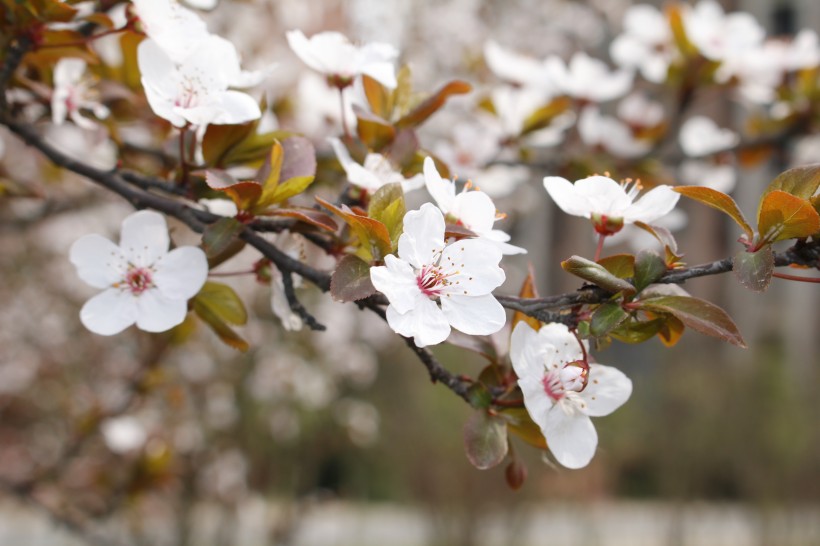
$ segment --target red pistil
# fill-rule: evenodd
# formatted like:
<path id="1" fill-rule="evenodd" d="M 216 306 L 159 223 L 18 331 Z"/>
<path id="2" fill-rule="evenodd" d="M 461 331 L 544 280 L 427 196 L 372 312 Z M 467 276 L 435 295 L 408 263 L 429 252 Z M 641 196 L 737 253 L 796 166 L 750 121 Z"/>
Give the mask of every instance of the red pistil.
<path id="1" fill-rule="evenodd" d="M 131 267 L 127 272 L 125 278 L 125 282 L 133 295 L 139 295 L 153 286 L 152 275 L 152 271 L 147 268 L 139 268 Z"/>

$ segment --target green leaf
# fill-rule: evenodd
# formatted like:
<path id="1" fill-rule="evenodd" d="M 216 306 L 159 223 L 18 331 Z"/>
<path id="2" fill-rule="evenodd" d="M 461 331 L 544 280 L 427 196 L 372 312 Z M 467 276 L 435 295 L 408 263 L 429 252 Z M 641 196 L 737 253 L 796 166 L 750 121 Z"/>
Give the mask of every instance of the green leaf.
<path id="1" fill-rule="evenodd" d="M 279 184 L 269 197 L 270 203 L 267 205 L 280 203 L 288 199 L 305 191 L 314 181 L 314 176 L 307 176 L 303 177 L 297 177 L 291 178 Z"/>
<path id="2" fill-rule="evenodd" d="M 820 216 L 809 201 L 779 190 L 773 190 L 765 195 L 762 199 L 758 216 L 758 229 L 761 239 L 760 244 L 766 244 L 788 239 L 808 237 L 820 231 Z"/>
<path id="3" fill-rule="evenodd" d="M 733 272 L 741 284 L 752 291 L 759 292 L 764 292 L 769 286 L 774 268 L 774 255 L 771 245 L 766 245 L 755 252 L 750 252 L 746 250 L 739 251 L 734 257 L 733 264 Z"/>
<path id="4" fill-rule="evenodd" d="M 274 141 L 264 163 L 257 172 L 257 178 L 263 189 L 260 205 L 263 203 L 268 204 L 272 203 L 270 198 L 278 186 L 281 178 L 281 173 L 284 160 L 284 150 L 282 144 L 278 141 Z"/>
<path id="5" fill-rule="evenodd" d="M 566 271 L 592 283 L 610 292 L 615 293 L 622 292 L 627 296 L 636 294 L 636 290 L 634 286 L 628 282 L 613 275 L 602 266 L 595 262 L 579 256 L 573 256 L 561 263 L 562 268 Z"/>
<path id="6" fill-rule="evenodd" d="M 765 194 L 778 190 L 785 192 L 805 200 L 808 200 L 814 196 L 820 186 L 820 164 L 813 164 L 793 168 L 786 171 L 776 177 L 767 188 Z"/>
<path id="7" fill-rule="evenodd" d="M 365 110 L 357 105 L 353 105 L 353 110 L 357 118 L 357 134 L 362 141 L 372 150 L 379 151 L 392 143 L 396 134 L 396 129 L 387 121 L 372 113 Z"/>
<path id="8" fill-rule="evenodd" d="M 602 266 L 613 275 L 619 278 L 624 279 L 630 278 L 634 276 L 635 260 L 635 256 L 628 254 L 617 254 L 600 259 L 597 263 Z"/>
<path id="9" fill-rule="evenodd" d="M 203 155 L 206 165 L 217 167 L 222 166 L 226 163 L 225 159 L 231 150 L 239 145 L 242 141 L 250 136 L 255 128 L 255 124 L 247 123 L 246 124 L 232 125 L 212 124 L 208 126 L 202 141 L 202 149 Z"/>
<path id="10" fill-rule="evenodd" d="M 664 319 L 658 318 L 646 321 L 639 321 L 635 319 L 622 323 L 616 328 L 609 332 L 610 336 L 622 342 L 632 344 L 642 343 L 654 337 L 661 329 L 664 323 Z"/>
<path id="11" fill-rule="evenodd" d="M 207 323 L 222 341 L 232 347 L 241 351 L 247 351 L 249 347 L 248 343 L 227 324 L 242 325 L 247 322 L 247 315 L 244 305 L 232 288 L 226 285 L 208 281 L 193 300 L 193 308 L 195 312 L 202 320 Z"/>
<path id="12" fill-rule="evenodd" d="M 753 231 L 735 201 L 727 195 L 711 188 L 699 186 L 679 186 L 672 189 L 677 192 L 685 196 L 700 202 L 725 213 L 731 217 L 744 231 L 750 241 L 754 235 Z"/>
<path id="13" fill-rule="evenodd" d="M 477 382 L 474 383 L 468 388 L 467 395 L 468 400 L 471 406 L 476 409 L 485 410 L 491 406 L 493 398 L 492 395 L 484 384 Z"/>
<path id="14" fill-rule="evenodd" d="M 204 230 L 202 240 L 202 247 L 209 259 L 217 257 L 226 251 L 238 240 L 238 236 L 242 231 L 244 227 L 242 223 L 233 218 L 222 218 L 210 225 Z"/>
<path id="15" fill-rule="evenodd" d="M 599 306 L 592 315 L 590 322 L 590 332 L 593 337 L 601 337 L 607 334 L 627 319 L 629 315 L 618 303 L 608 302 Z"/>
<path id="16" fill-rule="evenodd" d="M 503 461 L 508 452 L 507 426 L 505 421 L 482 410 L 476 412 L 469 418 L 464 427 L 463 434 L 467 458 L 476 468 L 484 470 L 497 465 Z"/>
<path id="17" fill-rule="evenodd" d="M 356 256 L 348 255 L 341 259 L 334 270 L 331 277 L 330 292 L 334 300 L 342 302 L 348 302 L 360 300 L 376 293 L 376 290 L 370 279 L 370 266 Z"/>
<path id="18" fill-rule="evenodd" d="M 402 233 L 403 229 L 403 219 L 406 212 L 404 194 L 400 183 L 391 183 L 383 186 L 376 191 L 371 198 L 368 210 L 368 215 L 372 218 L 379 221 L 385 225 L 389 233 L 393 251 L 397 250 L 398 240 Z"/>
<path id="19" fill-rule="evenodd" d="M 640 292 L 649 285 L 654 283 L 666 273 L 667 269 L 664 259 L 654 252 L 645 250 L 637 254 L 635 265 L 635 273 L 634 280 L 636 289 Z"/>
<path id="20" fill-rule="evenodd" d="M 655 226 L 641 222 L 635 222 L 636 226 L 651 234 L 664 246 L 666 262 L 667 266 L 671 267 L 679 264 L 684 254 L 679 254 L 677 242 L 669 229 L 659 226 Z"/>
<path id="21" fill-rule="evenodd" d="M 692 297 L 678 296 L 662 296 L 650 298 L 637 302 L 641 309 L 658 314 L 669 314 L 677 318 L 687 326 L 703 334 L 712 336 L 740 347 L 746 347 L 741 335 L 733 321 L 723 309 L 707 301 Z"/>
<path id="22" fill-rule="evenodd" d="M 393 93 L 376 80 L 366 75 L 362 75 L 362 83 L 366 98 L 370 107 L 371 111 L 381 118 L 386 119 L 390 119 L 393 109 Z"/>
<path id="23" fill-rule="evenodd" d="M 414 127 L 421 124 L 442 107 L 449 97 L 470 92 L 473 88 L 469 83 L 459 80 L 455 80 L 446 84 L 427 99 L 397 121 L 395 125 L 397 128 Z"/>

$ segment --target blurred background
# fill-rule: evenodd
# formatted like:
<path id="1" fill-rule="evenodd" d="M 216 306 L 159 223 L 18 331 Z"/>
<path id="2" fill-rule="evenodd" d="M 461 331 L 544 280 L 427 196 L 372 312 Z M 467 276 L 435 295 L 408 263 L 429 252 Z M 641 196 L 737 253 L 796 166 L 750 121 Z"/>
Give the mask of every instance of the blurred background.
<path id="1" fill-rule="evenodd" d="M 503 465 L 488 471 L 475 470 L 465 458 L 461 430 L 472 409 L 441 386 L 432 386 L 421 364 L 379 319 L 304 287 L 300 295 L 328 332 L 286 332 L 270 311 L 270 287 L 247 278 L 220 279 L 237 289 L 252 316 L 241 332 L 253 348 L 243 355 L 224 345 L 207 329 L 189 322 L 167 335 L 149 335 L 133 328 L 113 338 L 96 337 L 79 325 L 78 310 L 93 291 L 80 282 L 66 256 L 71 243 L 86 232 L 116 238 L 128 205 L 47 164 L 8 133 L 1 132 L 3 178 L 36 183 L 45 198 L 0 198 L 0 521 L 1 546 L 105 544 L 356 546 L 615 545 L 820 545 L 820 433 L 818 295 L 813 285 L 776 280 L 764 295 L 745 291 L 730 274 L 687 282 L 687 291 L 723 306 L 738 323 L 750 349 L 742 350 L 687 331 L 679 345 L 667 349 L 656 339 L 637 347 L 618 343 L 594 353 L 597 360 L 620 368 L 635 382 L 631 400 L 615 414 L 595 421 L 601 443 L 591 466 L 577 472 L 560 468 L 527 444 L 513 441 L 513 449 L 529 468 L 525 485 L 516 492 L 506 486 Z M 327 154 L 326 136 L 339 134 L 337 101 L 320 77 L 309 72 L 286 45 L 285 30 L 340 30 L 357 41 L 386 41 L 398 47 L 418 89 L 434 89 L 453 77 L 473 82 L 477 92 L 451 101 L 425 128 L 424 143 L 445 142 L 456 125 L 468 121 L 481 95 L 498 82 L 484 64 L 483 47 L 487 40 L 538 58 L 584 50 L 605 59 L 630 2 L 626 0 L 251 0 L 222 2 L 205 16 L 210 30 L 234 42 L 250 68 L 280 63 L 256 96 L 266 96 L 274 126 L 306 133 Z M 531 262 L 542 296 L 576 289 L 579 282 L 561 270 L 558 262 L 571 254 L 592 255 L 595 243 L 585 221 L 565 216 L 549 201 L 540 178 L 579 170 L 538 156 L 523 173 L 509 173 L 494 194 L 498 208 L 510 216 L 502 225 L 530 254 L 505 260 L 508 278 L 500 293 L 516 294 Z M 750 215 L 767 182 L 788 166 L 820 160 L 820 146 L 809 132 L 755 161 L 730 160 L 737 179 L 732 195 Z M 735 252 L 738 229 L 719 213 L 688 201 L 676 237 L 689 265 L 720 259 Z M 820 29 L 820 4 L 814 0 L 749 0 L 722 3 L 726 9 L 750 11 L 771 36 L 789 36 L 804 28 Z M 692 108 L 741 133 L 755 113 L 723 87 L 699 94 Z M 447 345 L 433 350 L 449 369 L 475 377 L 485 364 L 480 356 Z M 179 224 L 171 229 L 176 244 L 199 244 L 195 235 Z M 660 180 L 676 179 L 677 160 L 666 160 Z M 109 161 L 116 153 L 86 144 L 85 152 Z M 247 267 L 257 258 L 247 250 L 231 268 Z M 631 251 L 626 242 L 606 252 Z M 632 174 L 626 166 L 615 177 Z"/>

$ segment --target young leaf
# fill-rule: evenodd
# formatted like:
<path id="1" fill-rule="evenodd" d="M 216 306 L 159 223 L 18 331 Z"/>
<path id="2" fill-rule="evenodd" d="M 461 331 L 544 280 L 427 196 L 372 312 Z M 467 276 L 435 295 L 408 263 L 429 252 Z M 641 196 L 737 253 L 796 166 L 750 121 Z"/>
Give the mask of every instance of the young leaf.
<path id="1" fill-rule="evenodd" d="M 683 258 L 683 254 L 679 254 L 677 243 L 670 230 L 663 227 L 650 225 L 643 222 L 635 222 L 636 226 L 646 231 L 655 237 L 664 247 L 667 267 L 672 267 L 681 263 L 681 259 Z"/>
<path id="2" fill-rule="evenodd" d="M 227 324 L 244 325 L 247 321 L 247 313 L 241 300 L 231 287 L 223 284 L 208 281 L 193 300 L 193 308 L 196 314 L 209 325 L 221 340 L 230 346 L 244 352 L 248 350 L 249 346 L 245 340 L 230 328 Z"/>
<path id="3" fill-rule="evenodd" d="M 662 342 L 667 347 L 672 347 L 677 343 L 683 334 L 685 327 L 684 323 L 679 319 L 671 315 L 667 315 L 664 319 L 661 327 L 658 332 L 658 336 Z"/>
<path id="4" fill-rule="evenodd" d="M 712 336 L 740 347 L 746 347 L 741 335 L 733 321 L 723 309 L 707 301 L 692 297 L 678 296 L 661 296 L 639 301 L 640 308 L 658 314 L 668 314 L 675 317 L 694 330 L 706 335 Z"/>
<path id="5" fill-rule="evenodd" d="M 597 263 L 602 266 L 613 275 L 622 279 L 632 278 L 635 274 L 635 256 L 628 254 L 617 254 L 600 259 Z"/>
<path id="6" fill-rule="evenodd" d="M 498 414 L 506 421 L 508 431 L 514 434 L 529 444 L 541 449 L 547 449 L 547 444 L 539 426 L 533 422 L 525 408 L 506 408 Z"/>
<path id="7" fill-rule="evenodd" d="M 348 255 L 340 260 L 331 276 L 330 293 L 334 300 L 342 302 L 348 302 L 360 300 L 374 294 L 376 290 L 370 279 L 370 266 L 356 256 Z"/>
<path id="8" fill-rule="evenodd" d="M 472 90 L 472 86 L 468 83 L 460 80 L 456 80 L 448 83 L 419 105 L 396 122 L 396 128 L 414 127 L 419 125 L 441 108 L 449 97 L 455 95 L 468 93 Z"/>
<path id="9" fill-rule="evenodd" d="M 766 245 L 755 252 L 749 252 L 746 250 L 740 250 L 735 256 L 733 262 L 733 272 L 741 284 L 752 291 L 759 292 L 764 292 L 769 286 L 774 268 L 774 255 L 771 245 Z"/>
<path id="10" fill-rule="evenodd" d="M 632 344 L 643 343 L 657 334 L 663 326 L 664 319 L 657 318 L 652 320 L 644 321 L 632 320 L 621 323 L 618 327 L 609 332 L 609 336 L 622 342 Z"/>
<path id="11" fill-rule="evenodd" d="M 300 136 L 293 136 L 284 140 L 281 144 L 284 156 L 280 174 L 280 180 L 284 183 L 295 178 L 304 178 L 308 177 L 312 178 L 315 176 L 317 165 L 315 148 L 309 140 Z"/>
<path id="12" fill-rule="evenodd" d="M 785 192 L 805 200 L 809 200 L 817 191 L 820 186 L 820 164 L 813 164 L 793 168 L 786 171 L 776 177 L 766 189 L 766 194 L 777 190 Z"/>
<path id="13" fill-rule="evenodd" d="M 491 406 L 493 398 L 492 395 L 485 385 L 480 382 L 476 382 L 469 387 L 467 393 L 468 401 L 473 408 L 481 410 L 485 410 Z"/>
<path id="14" fill-rule="evenodd" d="M 518 295 L 521 298 L 538 298 L 538 292 L 535 284 L 534 273 L 531 263 L 528 269 L 528 274 L 522 285 Z M 514 329 L 518 322 L 524 321 L 537 332 L 542 327 L 542 323 L 538 320 L 520 311 L 515 311 L 512 318 L 511 329 Z"/>
<path id="15" fill-rule="evenodd" d="M 599 306 L 592 315 L 589 328 L 590 334 L 595 337 L 600 337 L 604 336 L 614 329 L 628 318 L 629 314 L 623 310 L 619 303 L 609 302 Z"/>
<path id="16" fill-rule="evenodd" d="M 223 253 L 237 241 L 238 234 L 242 231 L 244 226 L 240 222 L 233 218 L 222 218 L 210 225 L 204 230 L 202 240 L 202 247 L 209 259 L 216 257 Z"/>
<path id="17" fill-rule="evenodd" d="M 303 208 L 302 207 L 289 209 L 281 208 L 268 211 L 268 215 L 275 216 L 281 216 L 294 218 L 300 221 L 331 232 L 335 232 L 338 228 L 336 222 L 328 215 L 323 212 L 308 208 Z"/>
<path id="18" fill-rule="evenodd" d="M 820 216 L 809 201 L 779 190 L 775 190 L 766 194 L 761 202 L 758 218 L 758 229 L 761 239 L 761 245 L 789 239 L 807 237 L 820 231 Z"/>
<path id="19" fill-rule="evenodd" d="M 357 118 L 357 133 L 360 139 L 372 150 L 379 151 L 392 143 L 396 134 L 396 129 L 389 122 L 362 108 L 357 105 L 353 105 L 353 110 Z"/>
<path id="20" fill-rule="evenodd" d="M 222 125 L 212 124 L 208 126 L 202 141 L 202 151 L 206 166 L 220 167 L 226 164 L 225 158 L 232 149 L 237 146 L 254 132 L 255 124 L 249 123 L 238 125 Z"/>
<path id="21" fill-rule="evenodd" d="M 501 463 L 508 453 L 507 426 L 505 421 L 489 414 L 485 411 L 481 410 L 473 413 L 464 426 L 463 434 L 467 458 L 476 468 L 483 470 L 491 468 Z"/>
<path id="22" fill-rule="evenodd" d="M 610 292 L 615 293 L 622 292 L 627 296 L 636 294 L 636 290 L 634 286 L 628 282 L 613 275 L 602 266 L 597 263 L 579 256 L 573 256 L 561 263 L 562 268 L 566 271 L 592 283 Z"/>
<path id="23" fill-rule="evenodd" d="M 279 141 L 274 141 L 264 163 L 257 172 L 256 176 L 263 188 L 263 198 L 259 201 L 270 202 L 270 197 L 278 186 L 281 179 L 281 173 L 284 160 L 284 149 Z"/>
<path id="24" fill-rule="evenodd" d="M 259 183 L 250 180 L 246 181 L 239 181 L 232 178 L 229 174 L 224 171 L 209 169 L 206 173 L 206 184 L 213 189 L 225 193 L 236 205 L 238 209 L 244 211 L 252 209 L 262 194 L 263 189 Z"/>
<path id="25" fill-rule="evenodd" d="M 731 197 L 721 192 L 707 187 L 697 186 L 679 186 L 672 189 L 677 192 L 685 196 L 700 202 L 725 213 L 731 217 L 743 230 L 749 240 L 751 240 L 754 234 L 751 227 L 736 203 Z"/>
<path id="26" fill-rule="evenodd" d="M 383 119 L 390 119 L 393 108 L 393 99 L 392 92 L 386 88 L 376 80 L 366 75 L 362 75 L 362 85 L 369 105 L 372 112 Z"/>
<path id="27" fill-rule="evenodd" d="M 374 193 L 370 201 L 368 209 L 368 216 L 383 223 L 386 227 L 389 233 L 392 246 L 392 250 L 397 249 L 398 240 L 403 230 L 403 219 L 406 211 L 405 204 L 404 193 L 399 183 L 391 183 L 383 186 Z"/>
<path id="28" fill-rule="evenodd" d="M 392 251 L 392 245 L 389 233 L 385 225 L 377 220 L 355 212 L 345 205 L 338 207 L 316 196 L 317 201 L 324 207 L 341 217 L 349 226 L 358 239 L 360 246 L 357 255 L 367 262 L 381 259 Z"/>
<path id="29" fill-rule="evenodd" d="M 634 281 L 636 288 L 639 292 L 662 277 L 667 270 L 666 264 L 663 258 L 651 251 L 643 250 L 636 256 Z"/>

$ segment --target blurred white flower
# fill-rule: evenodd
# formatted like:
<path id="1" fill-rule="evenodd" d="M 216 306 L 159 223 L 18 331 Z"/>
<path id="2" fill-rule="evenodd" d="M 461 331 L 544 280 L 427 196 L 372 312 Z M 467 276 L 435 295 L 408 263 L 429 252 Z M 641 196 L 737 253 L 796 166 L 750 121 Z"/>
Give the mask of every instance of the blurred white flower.
<path id="1" fill-rule="evenodd" d="M 705 160 L 690 159 L 682 162 L 678 170 L 679 177 L 682 182 L 689 185 L 705 186 L 723 193 L 731 193 L 735 187 L 737 175 L 735 166 L 731 164 L 718 164 Z"/>
<path id="2" fill-rule="evenodd" d="M 133 0 L 133 4 L 144 31 L 174 63 L 182 63 L 199 47 L 200 43 L 208 38 L 209 34 L 205 22 L 195 13 L 179 4 L 176 0 Z"/>
<path id="3" fill-rule="evenodd" d="M 399 53 L 392 45 L 384 43 L 370 43 L 360 47 L 353 44 L 341 33 L 328 31 L 315 34 L 309 40 L 300 29 L 287 32 L 287 40 L 292 50 L 306 65 L 333 80 L 333 85 L 339 87 L 347 87 L 358 75 L 365 74 L 391 89 L 397 86 L 394 63 Z"/>
<path id="4" fill-rule="evenodd" d="M 201 127 L 211 124 L 239 124 L 261 117 L 261 112 L 255 100 L 245 93 L 228 89 L 234 80 L 241 77 L 235 47 L 224 39 L 212 35 L 200 42 L 198 47 L 181 61 L 175 62 L 152 38 L 141 42 L 138 49 L 138 62 L 147 99 L 154 112 L 179 128 L 189 124 Z"/>
<path id="5" fill-rule="evenodd" d="M 495 75 L 504 80 L 520 86 L 536 89 L 548 95 L 554 94 L 555 87 L 547 70 L 545 62 L 504 48 L 492 39 L 484 44 L 484 56 L 488 67 Z"/>
<path id="6" fill-rule="evenodd" d="M 496 208 L 491 198 L 485 193 L 479 190 L 470 190 L 466 185 L 461 193 L 456 193 L 456 186 L 454 181 L 443 179 L 438 172 L 432 159 L 428 156 L 424 162 L 424 182 L 428 191 L 436 202 L 440 210 L 454 223 L 458 223 L 478 235 L 480 239 L 487 241 L 495 246 L 504 254 L 519 254 L 526 253 L 525 249 L 507 243 L 511 237 L 506 233 L 493 228 L 495 221 L 499 219 Z"/>
<path id="7" fill-rule="evenodd" d="M 591 219 L 596 231 L 602 235 L 611 235 L 620 231 L 624 224 L 629 224 L 638 221 L 649 223 L 669 213 L 675 206 L 680 196 L 668 186 L 664 185 L 657 186 L 636 200 L 637 195 L 641 189 L 639 182 L 635 182 L 630 189 L 626 184 L 620 184 L 608 177 L 596 175 L 576 181 L 574 185 L 562 177 L 545 177 L 543 182 L 548 193 L 559 207 L 566 213 Z"/>
<path id="8" fill-rule="evenodd" d="M 371 193 L 375 192 L 384 185 L 392 183 L 400 183 L 405 192 L 421 188 L 424 184 L 424 178 L 422 174 L 418 174 L 410 178 L 405 178 L 399 171 L 395 170 L 388 157 L 374 153 L 368 153 L 363 166 L 353 160 L 344 144 L 337 138 L 328 138 L 336 155 L 344 170 L 350 183 Z"/>
<path id="9" fill-rule="evenodd" d="M 147 440 L 147 432 L 144 426 L 140 420 L 132 416 L 121 416 L 106 419 L 101 423 L 100 427 L 105 443 L 111 451 L 118 454 L 122 454 L 142 448 Z"/>
<path id="10" fill-rule="evenodd" d="M 370 271 L 371 281 L 389 300 L 386 316 L 390 327 L 402 336 L 413 337 L 418 347 L 442 343 L 448 336 L 452 327 L 471 335 L 488 335 L 501 329 L 507 320 L 504 309 L 492 294 L 492 290 L 501 285 L 505 279 L 504 271 L 498 266 L 502 256 L 497 247 L 481 239 L 465 239 L 445 245 L 445 222 L 441 211 L 429 202 L 417 210 L 408 212 L 404 219 L 404 230 L 399 240 L 398 257 L 389 254 L 385 258 L 385 266 L 372 267 Z"/>
<path id="11" fill-rule="evenodd" d="M 80 314 L 81 322 L 92 332 L 102 335 L 115 335 L 134 323 L 141 329 L 150 332 L 166 331 L 183 322 L 187 313 L 187 301 L 199 292 L 207 277 L 208 265 L 204 252 L 197 247 L 183 246 L 168 252 L 170 241 L 164 216 L 152 211 L 139 211 L 128 216 L 123 222 L 119 247 L 99 234 L 86 235 L 75 242 L 70 249 L 70 261 L 76 266 L 79 277 L 88 285 L 105 290 L 91 299 L 83 307 Z"/>
<path id="12" fill-rule="evenodd" d="M 107 107 L 97 101 L 96 96 L 89 87 L 90 80 L 86 75 L 86 62 L 80 59 L 70 58 L 62 58 L 55 67 L 53 76 L 54 88 L 51 97 L 52 122 L 60 126 L 68 118 L 81 128 L 88 130 L 94 130 L 98 125 L 80 113 L 82 109 L 91 111 L 98 119 L 105 119 L 110 113 Z"/>
<path id="13" fill-rule="evenodd" d="M 765 37 L 765 31 L 751 14 L 744 12 L 737 12 L 725 14 L 719 3 L 713 0 L 700 0 L 693 8 L 685 10 L 683 16 L 684 27 L 687 37 L 698 49 L 705 58 L 715 61 L 730 61 L 735 57 L 758 47 L 763 41 Z"/>
<path id="14" fill-rule="evenodd" d="M 737 145 L 740 139 L 737 133 L 729 129 L 720 128 L 712 119 L 705 116 L 693 116 L 686 121 L 680 129 L 679 140 L 681 147 L 686 155 L 692 157 L 700 157 L 729 149 Z"/>
<path id="15" fill-rule="evenodd" d="M 629 7 L 624 15 L 623 26 L 623 33 L 614 39 L 610 47 L 610 52 L 614 61 L 623 68 L 634 69 L 639 69 L 644 78 L 655 83 L 660 83 L 666 80 L 668 69 L 674 57 L 674 52 L 671 29 L 667 17 L 655 7 L 648 4 L 637 4 Z"/>
<path id="16" fill-rule="evenodd" d="M 595 454 L 598 442 L 597 433 L 590 418 L 608 415 L 626 402 L 632 393 L 632 383 L 621 371 L 609 366 L 584 362 L 585 351 L 565 325 L 555 323 L 545 325 L 537 332 L 523 321 L 517 324 L 512 334 L 510 355 L 528 413 L 541 430 L 553 455 L 561 465 L 574 469 L 585 467 Z"/>
<path id="17" fill-rule="evenodd" d="M 665 115 L 662 104 L 654 100 L 648 98 L 644 93 L 638 92 L 633 92 L 622 100 L 618 105 L 617 112 L 619 117 L 631 126 L 640 127 L 655 127 L 659 125 L 663 122 Z"/>
<path id="18" fill-rule="evenodd" d="M 614 156 L 626 158 L 635 158 L 644 155 L 652 149 L 652 141 L 636 138 L 629 126 L 613 117 L 602 115 L 597 106 L 586 106 L 582 112 L 578 124 L 578 130 L 584 143 L 591 147 L 600 147 Z"/>
<path id="19" fill-rule="evenodd" d="M 603 102 L 615 99 L 626 94 L 632 86 L 633 73 L 626 70 L 612 70 L 601 60 L 591 57 L 583 52 L 576 52 L 567 64 L 560 57 L 554 56 L 549 57 L 546 61 L 548 71 L 555 84 L 561 92 L 575 98 L 595 102 Z"/>

